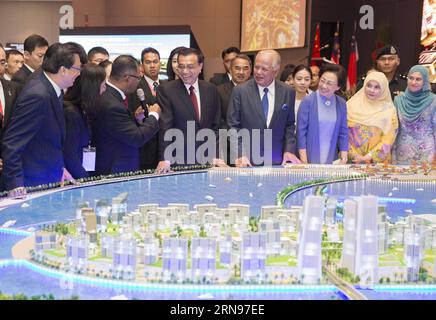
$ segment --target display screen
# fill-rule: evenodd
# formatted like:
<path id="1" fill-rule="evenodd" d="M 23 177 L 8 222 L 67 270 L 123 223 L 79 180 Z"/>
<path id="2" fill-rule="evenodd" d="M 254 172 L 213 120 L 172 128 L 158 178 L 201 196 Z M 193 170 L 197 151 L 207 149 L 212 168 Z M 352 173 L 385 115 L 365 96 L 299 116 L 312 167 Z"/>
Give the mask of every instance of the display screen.
<path id="1" fill-rule="evenodd" d="M 305 43 L 306 15 L 306 0 L 242 0 L 241 51 L 256 51 L 264 49 L 277 49 L 303 47 Z"/>
<path id="2" fill-rule="evenodd" d="M 158 50 L 162 59 L 167 59 L 170 53 L 175 47 L 182 46 L 190 47 L 190 34 L 182 34 L 164 35 L 160 34 L 156 35 L 125 35 L 60 35 L 59 40 L 61 43 L 70 42 L 76 42 L 82 45 L 87 52 L 93 47 L 100 46 L 108 50 L 110 56 L 110 60 L 114 59 L 118 56 L 124 54 L 129 54 L 140 60 L 142 50 L 147 47 L 152 47 Z"/>
<path id="3" fill-rule="evenodd" d="M 92 27 L 76 28 L 73 30 L 60 30 L 59 42 L 63 43 L 68 42 L 75 42 L 81 44 L 87 53 L 92 48 L 98 46 L 104 47 L 109 53 L 111 62 L 120 55 L 124 54 L 128 54 L 133 56 L 140 61 L 142 50 L 147 47 L 153 47 L 160 53 L 161 63 L 160 79 L 166 79 L 166 69 L 169 56 L 173 49 L 180 46 L 191 47 L 192 45 L 196 46 L 195 38 L 193 37 L 189 27 L 183 26 L 161 26 L 157 27 Z"/>

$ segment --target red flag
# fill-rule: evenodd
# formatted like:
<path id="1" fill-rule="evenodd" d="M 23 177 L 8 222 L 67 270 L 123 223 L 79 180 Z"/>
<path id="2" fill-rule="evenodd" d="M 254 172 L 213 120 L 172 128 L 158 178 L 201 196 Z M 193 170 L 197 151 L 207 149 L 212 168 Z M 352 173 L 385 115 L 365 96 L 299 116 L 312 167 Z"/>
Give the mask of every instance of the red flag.
<path id="1" fill-rule="evenodd" d="M 340 25 L 338 21 L 337 23 L 337 27 L 334 36 L 333 47 L 331 55 L 331 60 L 337 64 L 339 64 L 340 58 L 340 52 L 339 33 L 339 29 Z"/>
<path id="2" fill-rule="evenodd" d="M 311 59 L 310 66 L 317 65 L 317 62 L 312 59 L 315 58 L 321 58 L 320 49 L 320 23 L 317 23 L 316 27 L 316 31 L 314 41 L 314 45 L 312 51 Z"/>
<path id="3" fill-rule="evenodd" d="M 348 65 L 347 89 L 348 90 L 354 90 L 356 86 L 357 82 L 357 62 L 359 59 L 358 52 L 357 43 L 355 35 L 352 36 L 350 53 Z"/>

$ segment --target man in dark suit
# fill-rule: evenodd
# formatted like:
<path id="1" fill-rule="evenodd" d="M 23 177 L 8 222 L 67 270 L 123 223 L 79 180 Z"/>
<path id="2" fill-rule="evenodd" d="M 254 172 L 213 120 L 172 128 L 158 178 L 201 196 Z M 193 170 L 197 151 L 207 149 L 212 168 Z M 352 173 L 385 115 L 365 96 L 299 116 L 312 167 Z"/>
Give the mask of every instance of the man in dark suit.
<path id="1" fill-rule="evenodd" d="M 145 99 L 144 102 L 147 105 L 152 105 L 157 103 L 156 93 L 158 86 L 162 83 L 159 79 L 159 75 L 161 67 L 160 56 L 159 52 L 155 48 L 148 47 L 143 50 L 141 54 L 141 65 L 144 76 L 140 80 L 138 87 L 143 90 Z M 145 144 L 140 148 L 140 169 L 155 169 L 158 163 L 157 149 L 158 143 L 158 135 L 155 135 Z M 134 106 L 139 106 L 139 101 L 134 104 Z"/>
<path id="2" fill-rule="evenodd" d="M 34 71 L 39 69 L 43 62 L 44 56 L 48 48 L 48 43 L 46 39 L 39 35 L 33 34 L 25 39 L 24 44 L 24 63 L 20 70 L 16 72 L 12 79 L 12 81 L 17 83 L 21 89 L 26 82 L 28 78 Z"/>
<path id="3" fill-rule="evenodd" d="M 170 163 L 183 164 L 194 164 L 204 162 L 211 162 L 215 165 L 226 165 L 223 161 L 218 158 L 218 133 L 221 113 L 220 108 L 220 99 L 217 90 L 215 86 L 198 78 L 203 66 L 204 56 L 200 51 L 192 48 L 184 48 L 179 52 L 178 59 L 178 69 L 180 79 L 169 82 L 159 87 L 157 96 L 158 102 L 162 109 L 160 122 L 159 141 L 159 163 L 157 167 L 157 173 L 164 173 L 170 171 Z M 195 138 L 200 129 L 209 129 L 213 130 L 215 142 L 213 151 L 209 149 L 209 153 L 200 155 L 201 159 L 197 158 L 197 151 L 201 143 L 196 141 L 188 141 L 189 138 Z M 176 139 L 182 139 L 183 150 L 177 149 L 175 157 L 168 154 L 167 148 L 174 143 L 181 142 Z M 174 132 L 182 133 L 172 142 L 165 138 L 166 134 L 176 133 Z"/>
<path id="4" fill-rule="evenodd" d="M 3 135 L 4 128 L 7 124 L 13 106 L 17 97 L 15 86 L 9 81 L 3 79 L 2 76 L 5 72 L 6 56 L 4 49 L 0 45 L 0 143 Z M 1 148 L 0 150 L 0 172 L 1 172 L 3 164 L 1 156 Z"/>
<path id="5" fill-rule="evenodd" d="M 219 128 L 228 129 L 227 120 L 227 115 L 228 105 L 231 97 L 232 91 L 234 87 L 243 83 L 249 80 L 251 74 L 252 66 L 250 58 L 244 54 L 238 54 L 231 62 L 230 68 L 230 72 L 232 77 L 232 81 L 219 85 L 217 88 L 221 101 L 221 124 Z"/>
<path id="6" fill-rule="evenodd" d="M 232 78 L 230 71 L 230 64 L 237 54 L 240 54 L 240 50 L 238 48 L 234 47 L 230 47 L 228 48 L 223 50 L 221 56 L 222 56 L 223 64 L 224 67 L 226 72 L 224 73 L 215 73 L 214 75 L 209 81 L 214 84 L 218 86 L 218 85 L 231 82 Z"/>
<path id="7" fill-rule="evenodd" d="M 231 137 L 233 154 L 236 155 L 235 165 L 239 167 L 265 164 L 282 164 L 286 162 L 300 163 L 299 159 L 295 156 L 296 148 L 294 107 L 295 97 L 295 91 L 290 87 L 280 81 L 274 80 L 280 69 L 280 55 L 275 50 L 265 50 L 258 53 L 255 59 L 254 68 L 254 78 L 234 88 L 228 109 L 227 119 L 230 129 L 234 129 Z M 241 138 L 241 129 L 248 129 L 250 141 Z M 260 142 L 254 139 L 254 129 L 260 130 Z M 250 154 L 246 143 L 250 143 Z"/>
<path id="8" fill-rule="evenodd" d="M 76 77 L 80 74 L 81 63 L 79 57 L 81 53 L 77 51 L 77 47 L 66 44 L 55 43 L 48 49 L 43 61 L 42 69 L 37 71 L 27 82 L 17 100 L 5 131 L 3 139 L 3 153 L 4 167 L 3 174 L 6 188 L 11 197 L 25 195 L 25 187 L 72 180 L 71 176 L 64 167 L 63 148 L 65 133 L 65 123 L 62 104 L 63 96 L 62 90 L 72 86 Z"/>
<path id="9" fill-rule="evenodd" d="M 139 65 L 135 58 L 129 55 L 121 55 L 114 60 L 112 67 L 111 75 L 107 83 L 107 89 L 101 98 L 97 106 L 97 115 L 92 125 L 93 141 L 96 148 L 96 175 L 104 175 L 139 170 L 139 148 L 152 138 L 158 132 L 159 126 L 158 124 L 160 109 L 157 104 L 151 105 L 148 109 L 149 117 L 144 120 L 144 110 L 139 106 L 134 114 L 129 110 L 127 95 L 131 94 L 135 92 L 141 77 Z"/>

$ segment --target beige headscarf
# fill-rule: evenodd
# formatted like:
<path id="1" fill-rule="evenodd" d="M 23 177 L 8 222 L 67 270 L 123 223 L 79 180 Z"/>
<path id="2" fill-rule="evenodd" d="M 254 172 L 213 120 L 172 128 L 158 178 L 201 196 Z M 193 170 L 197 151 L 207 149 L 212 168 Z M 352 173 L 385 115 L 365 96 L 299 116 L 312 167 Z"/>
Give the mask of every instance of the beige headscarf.
<path id="1" fill-rule="evenodd" d="M 396 112 L 390 93 L 388 80 L 384 74 L 377 71 L 373 71 L 366 76 L 363 87 L 349 100 L 347 102 L 347 116 L 349 121 L 368 126 L 374 126 L 380 128 L 385 133 L 389 132 L 391 128 L 391 120 Z M 380 98 L 376 100 L 372 100 L 367 97 L 365 93 L 365 87 L 370 80 L 377 82 L 380 86 L 382 91 Z"/>

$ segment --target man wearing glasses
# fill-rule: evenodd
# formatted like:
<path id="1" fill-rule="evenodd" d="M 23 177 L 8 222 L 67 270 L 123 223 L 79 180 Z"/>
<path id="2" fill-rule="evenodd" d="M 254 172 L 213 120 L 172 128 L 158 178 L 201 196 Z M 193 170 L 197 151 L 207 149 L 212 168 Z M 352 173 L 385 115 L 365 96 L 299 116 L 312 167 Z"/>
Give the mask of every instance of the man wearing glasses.
<path id="1" fill-rule="evenodd" d="M 160 109 L 159 105 L 155 104 L 149 106 L 148 111 L 149 117 L 144 120 L 144 110 L 140 107 L 136 110 L 135 114 L 129 110 L 127 97 L 131 94 L 135 92 L 141 79 L 140 65 L 136 59 L 129 55 L 121 55 L 114 60 L 110 77 L 107 83 L 107 90 L 102 96 L 97 106 L 97 115 L 92 125 L 92 129 L 94 144 L 96 148 L 96 164 L 95 169 L 97 175 L 105 175 L 139 170 L 139 149 L 157 133 L 159 128 L 158 124 Z"/>
<path id="2" fill-rule="evenodd" d="M 75 80 L 80 74 L 81 63 L 80 56 L 84 54 L 84 49 L 78 45 L 56 43 L 49 47 L 44 58 L 41 69 L 36 71 L 34 75 L 28 79 L 15 105 L 4 133 L 2 153 L 4 165 L 3 174 L 6 189 L 10 197 L 23 196 L 26 192 L 25 187 L 35 186 L 59 182 L 63 183 L 64 179 L 74 181 L 64 166 L 63 149 L 65 137 L 65 123 L 63 109 L 63 90 L 72 86 Z"/>
<path id="3" fill-rule="evenodd" d="M 400 92 L 404 92 L 407 87 L 407 76 L 398 73 L 397 70 L 400 64 L 399 51 L 397 47 L 393 45 L 387 45 L 377 50 L 376 54 L 375 69 L 385 74 L 389 82 L 389 87 L 391 94 L 393 100 Z M 363 76 L 357 85 L 356 92 L 362 88 L 364 81 L 366 76 Z"/>

